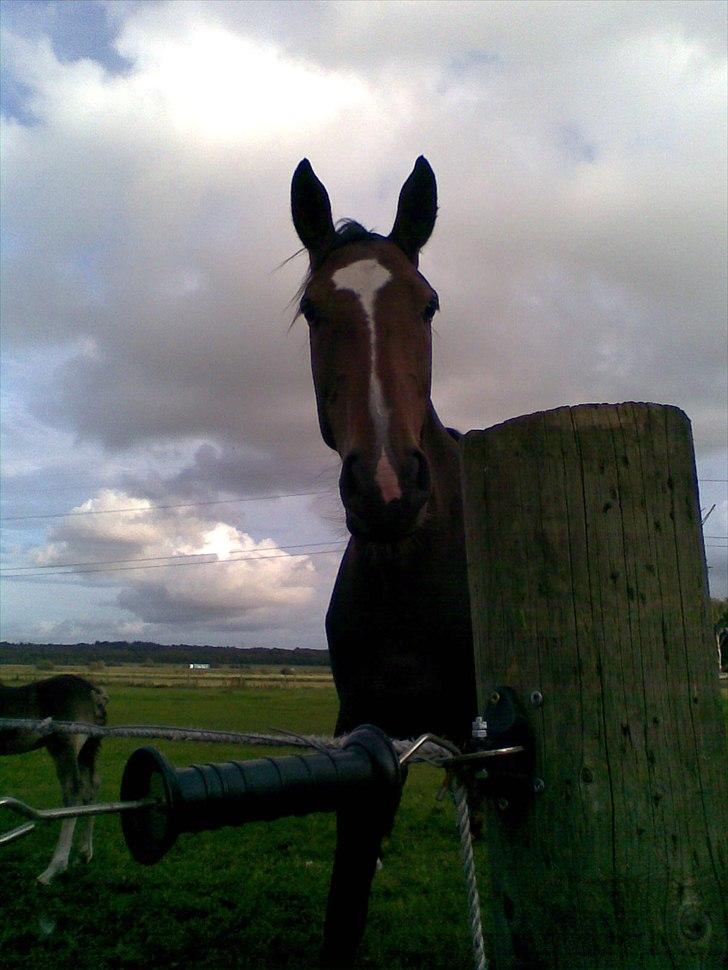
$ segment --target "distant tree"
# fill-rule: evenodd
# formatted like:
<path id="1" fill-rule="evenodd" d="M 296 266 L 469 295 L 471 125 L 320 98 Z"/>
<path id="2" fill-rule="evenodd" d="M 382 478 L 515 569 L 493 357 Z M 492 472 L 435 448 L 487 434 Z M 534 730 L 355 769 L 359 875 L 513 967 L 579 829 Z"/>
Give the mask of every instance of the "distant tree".
<path id="1" fill-rule="evenodd" d="M 722 671 L 728 671 L 728 599 L 723 599 L 719 600 L 713 599 L 711 603 L 712 618 L 714 623 L 714 629 L 718 648 L 719 658 L 719 665 Z"/>
<path id="2" fill-rule="evenodd" d="M 162 645 L 150 642 L 98 641 L 94 643 L 50 644 L 10 643 L 0 640 L 0 663 L 37 665 L 45 660 L 50 660 L 59 666 L 74 665 L 87 665 L 96 659 L 110 665 L 131 664 L 148 666 L 185 664 L 191 661 L 206 662 L 214 666 L 227 665 L 238 667 L 263 666 L 279 669 L 283 665 L 295 668 L 301 665 L 319 666 L 327 669 L 330 665 L 327 651 L 309 648 L 284 649 L 276 648 L 245 648 L 198 646 L 188 644 Z"/>
<path id="3" fill-rule="evenodd" d="M 711 606 L 712 619 L 717 633 L 721 629 L 728 628 L 728 598 L 724 599 L 711 599 Z"/>

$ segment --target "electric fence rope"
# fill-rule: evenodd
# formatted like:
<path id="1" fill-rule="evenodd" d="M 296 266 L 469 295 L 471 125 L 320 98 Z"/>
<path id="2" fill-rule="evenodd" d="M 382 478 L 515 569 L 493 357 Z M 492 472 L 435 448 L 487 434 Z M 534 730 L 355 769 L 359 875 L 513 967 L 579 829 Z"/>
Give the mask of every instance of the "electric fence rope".
<path id="1" fill-rule="evenodd" d="M 461 854 L 468 901 L 468 914 L 475 965 L 475 970 L 488 970 L 489 964 L 485 954 L 480 903 L 472 841 L 470 815 L 468 807 L 466 787 L 454 779 L 450 786 L 450 793 L 456 808 L 458 829 L 460 837 Z"/>

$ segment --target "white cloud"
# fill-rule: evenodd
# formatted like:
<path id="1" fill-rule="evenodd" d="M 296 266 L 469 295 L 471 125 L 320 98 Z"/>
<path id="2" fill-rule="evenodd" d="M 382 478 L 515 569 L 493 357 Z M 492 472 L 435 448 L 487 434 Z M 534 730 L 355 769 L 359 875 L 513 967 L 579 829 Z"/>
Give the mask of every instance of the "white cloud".
<path id="1" fill-rule="evenodd" d="M 62 523 L 49 530 L 48 542 L 30 552 L 30 561 L 43 567 L 76 564 L 85 583 L 122 586 L 116 602 L 151 628 L 177 629 L 178 639 L 203 626 L 230 632 L 295 625 L 296 612 L 306 608 L 315 596 L 321 578 L 310 557 L 284 551 L 270 538 L 255 540 L 251 536 L 223 522 L 202 518 L 189 508 L 154 510 L 148 501 L 107 488 L 77 508 Z"/>
<path id="2" fill-rule="evenodd" d="M 330 121 L 345 106 L 367 111 L 368 101 L 366 88 L 351 72 L 340 74 L 311 65 L 301 64 L 283 56 L 275 45 L 254 40 L 205 21 L 203 10 L 198 8 L 196 17 L 168 20 L 151 29 L 148 20 L 142 28 L 130 22 L 118 41 L 118 51 L 135 63 L 137 79 L 135 95 L 138 102 L 155 102 L 165 122 L 181 135 L 224 142 L 229 145 L 282 136 Z"/>
<path id="3" fill-rule="evenodd" d="M 40 486 L 54 509 L 65 506 L 50 483 L 74 481 L 75 493 L 103 501 L 102 486 L 165 505 L 167 494 L 200 500 L 248 492 L 301 491 L 336 477 L 336 464 L 318 437 L 303 325 L 287 333 L 290 299 L 306 266 L 304 256 L 273 272 L 298 246 L 288 212 L 289 177 L 300 158 L 308 155 L 330 191 L 335 212 L 388 232 L 400 187 L 418 153 L 427 154 L 439 178 L 440 220 L 421 266 L 440 293 L 434 400 L 447 424 L 468 429 L 565 402 L 647 399 L 679 404 L 691 417 L 699 454 L 725 449 L 726 73 L 724 7 L 714 3 L 231 3 L 111 4 L 128 70 L 111 73 L 91 59 L 61 61 L 43 33 L 4 35 L 4 63 L 31 91 L 36 125 L 3 120 L 3 327 L 14 360 L 9 467 L 19 497 Z M 255 608 L 235 575 L 265 599 L 255 622 L 279 622 L 284 610 L 241 565 L 151 571 L 147 586 L 125 573 L 123 592 L 137 616 L 208 615 L 185 573 L 219 577 L 222 588 L 198 581 L 222 624 L 239 622 L 225 604 L 247 603 L 242 622 L 252 622 Z M 122 536 L 111 522 L 61 534 L 51 529 L 43 543 L 112 559 L 119 549 L 204 548 L 204 530 L 222 529 L 215 541 L 264 533 L 220 514 L 224 521 L 181 518 L 178 534 L 147 536 L 142 519 Z M 292 563 L 280 560 L 267 585 L 307 589 Z M 312 627 L 322 628 L 324 595 L 320 587 L 302 610 Z M 310 508 L 305 528 L 321 532 L 325 524 Z M 276 536 L 295 527 L 281 518 Z"/>

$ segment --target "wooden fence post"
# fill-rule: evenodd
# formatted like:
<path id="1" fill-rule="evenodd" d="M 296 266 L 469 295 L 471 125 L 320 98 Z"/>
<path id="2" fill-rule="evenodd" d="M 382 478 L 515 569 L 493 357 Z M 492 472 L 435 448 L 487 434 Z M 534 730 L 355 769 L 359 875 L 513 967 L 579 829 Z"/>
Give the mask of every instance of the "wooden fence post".
<path id="1" fill-rule="evenodd" d="M 546 784 L 521 821 L 491 805 L 486 820 L 495 928 L 496 970 L 512 967 L 617 970 L 723 968 L 727 951 L 728 780 L 725 730 L 709 604 L 690 423 L 678 408 L 651 404 L 565 406 L 466 434 L 462 446 L 467 541 L 480 709 L 497 685 L 509 685 L 524 702 L 535 737 L 536 773 Z M 543 694 L 541 707 L 528 702 L 533 690 Z"/>

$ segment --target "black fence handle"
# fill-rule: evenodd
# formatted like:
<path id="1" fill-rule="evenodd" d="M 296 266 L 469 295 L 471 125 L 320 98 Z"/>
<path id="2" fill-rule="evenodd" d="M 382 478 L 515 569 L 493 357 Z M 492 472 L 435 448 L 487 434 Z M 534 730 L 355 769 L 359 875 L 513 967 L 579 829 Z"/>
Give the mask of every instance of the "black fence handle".
<path id="1" fill-rule="evenodd" d="M 155 864 L 167 853 L 181 833 L 211 830 L 226 826 L 238 826 L 248 822 L 342 810 L 364 803 L 379 807 L 376 814 L 394 815 L 400 796 L 404 776 L 390 739 L 376 726 L 363 725 L 349 735 L 341 749 L 307 754 L 176 768 L 154 747 L 136 749 L 126 764 L 121 785 L 122 801 L 156 798 L 156 803 L 122 815 L 122 828 L 126 843 L 134 859 L 143 864 Z"/>

